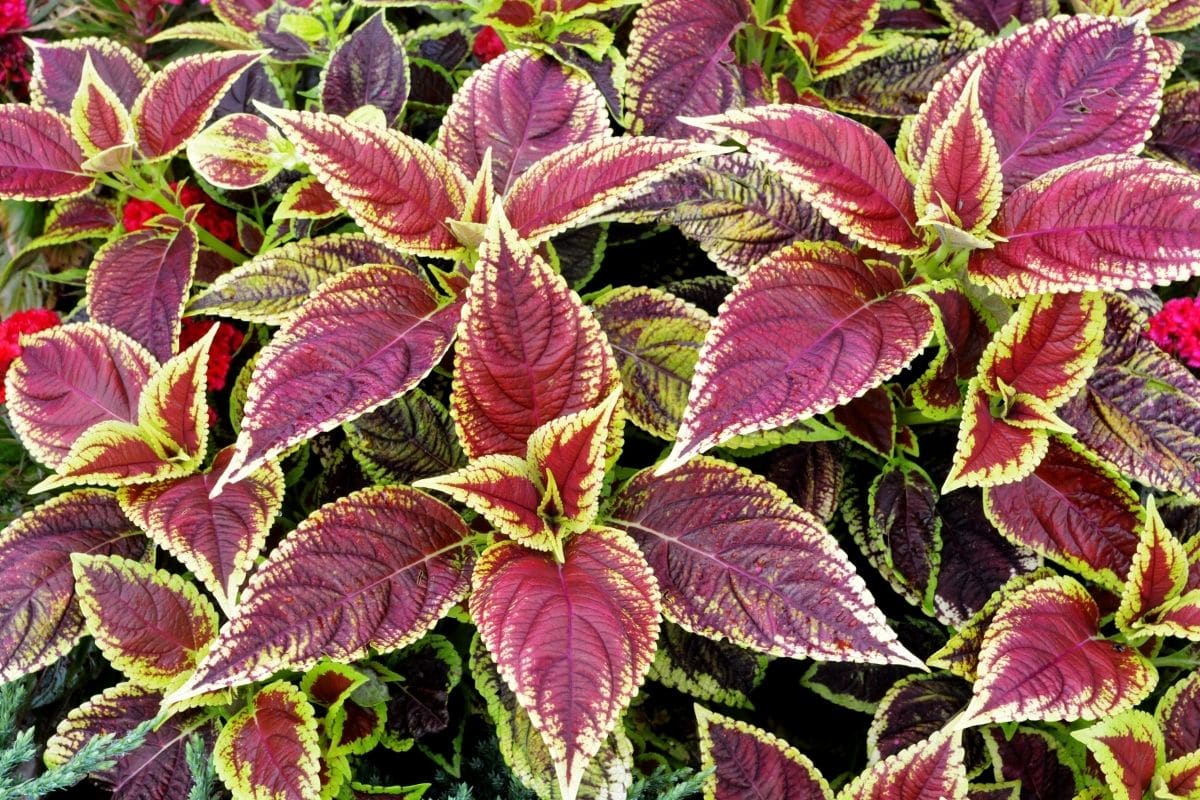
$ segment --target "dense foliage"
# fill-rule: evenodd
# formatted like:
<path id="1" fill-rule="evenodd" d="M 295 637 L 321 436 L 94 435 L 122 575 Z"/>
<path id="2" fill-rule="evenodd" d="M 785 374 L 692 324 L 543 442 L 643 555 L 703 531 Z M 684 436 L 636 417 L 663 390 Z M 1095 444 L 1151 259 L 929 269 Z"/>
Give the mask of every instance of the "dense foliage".
<path id="1" fill-rule="evenodd" d="M 1190 0 L 736 0 L 212 0 L 211 7 L 123 1 L 79 8 L 0 5 L 0 61 L 14 102 L 0 105 L 0 187 L 9 226 L 3 302 L 28 307 L 0 323 L 5 412 L 32 499 L 0 534 L 0 778 L 0 797 L 42 796 L 89 776 L 119 800 L 536 797 L 542 800 L 643 797 L 911 800 L 1200 798 L 1200 380 L 1200 305 L 1200 87 L 1188 43 L 1200 6 Z M 9 39 L 35 21 L 48 38 Z"/>

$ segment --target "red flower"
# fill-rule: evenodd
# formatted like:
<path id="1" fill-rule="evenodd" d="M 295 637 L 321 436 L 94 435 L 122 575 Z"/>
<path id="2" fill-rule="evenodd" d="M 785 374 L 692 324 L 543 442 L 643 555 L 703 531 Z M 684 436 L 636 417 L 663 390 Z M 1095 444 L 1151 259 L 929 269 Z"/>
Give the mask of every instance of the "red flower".
<path id="1" fill-rule="evenodd" d="M 227 322 L 219 322 L 217 333 L 209 352 L 207 379 L 208 388 L 214 392 L 224 388 L 233 356 L 244 341 L 244 333 Z M 211 328 L 214 322 L 188 318 L 183 321 L 180 342 L 181 351 L 202 338 Z"/>
<path id="2" fill-rule="evenodd" d="M 28 69 L 28 50 L 19 33 L 28 27 L 29 23 L 26 6 L 23 0 L 0 0 L 0 35 L 0 55 L 0 80 L 15 94 L 24 96 L 24 88 L 30 77 Z"/>
<path id="3" fill-rule="evenodd" d="M 481 63 L 486 63 L 506 52 L 506 46 L 495 29 L 489 26 L 485 26 L 478 33 L 473 44 L 473 53 Z"/>
<path id="4" fill-rule="evenodd" d="M 5 376 L 11 364 L 21 353 L 20 338 L 21 334 L 29 334 L 60 325 L 60 318 L 54 310 L 40 309 L 19 310 L 6 319 L 0 322 L 0 379 Z M 1 379 L 0 381 L 0 403 L 6 402 L 5 387 Z"/>
<path id="5" fill-rule="evenodd" d="M 1164 350 L 1179 358 L 1191 368 L 1200 368 L 1200 298 L 1178 298 L 1167 301 L 1161 311 L 1154 315 L 1149 322 L 1149 338 Z"/>
<path id="6" fill-rule="evenodd" d="M 217 203 L 194 184 L 189 183 L 185 185 L 179 195 L 179 202 L 185 208 L 196 205 L 203 205 L 196 222 L 215 237 L 234 247 L 238 247 L 236 217 L 233 212 Z M 126 231 L 131 232 L 145 228 L 150 219 L 165 212 L 162 208 L 152 201 L 131 198 L 127 201 L 123 210 L 123 220 Z M 172 189 L 178 188 L 178 181 L 171 184 Z"/>

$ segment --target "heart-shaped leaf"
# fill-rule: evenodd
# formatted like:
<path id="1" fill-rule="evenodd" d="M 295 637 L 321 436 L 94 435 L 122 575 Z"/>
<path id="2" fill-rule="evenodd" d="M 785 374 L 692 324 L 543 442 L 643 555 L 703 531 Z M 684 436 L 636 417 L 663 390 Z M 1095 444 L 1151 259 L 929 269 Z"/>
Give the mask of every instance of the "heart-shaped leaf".
<path id="1" fill-rule="evenodd" d="M 600 527 L 577 535 L 565 542 L 563 563 L 513 542 L 498 542 L 481 556 L 474 572 L 470 611 L 497 669 L 546 742 L 564 800 L 575 800 L 587 766 L 617 724 L 652 663 L 659 626 L 659 595 L 654 576 L 632 540 L 620 532 Z"/>
<path id="2" fill-rule="evenodd" d="M 380 487 L 361 490 L 318 509 L 286 537 L 252 576 L 239 605 L 191 679 L 168 700 L 172 703 L 213 690 L 263 679 L 282 669 L 305 670 L 324 657 L 351 662 L 373 650 L 384 651 L 399 648 L 420 637 L 453 605 L 465 596 L 474 555 L 468 546 L 470 532 L 455 512 L 427 495 L 406 487 Z"/>
<path id="3" fill-rule="evenodd" d="M 186 151 L 188 160 L 197 174 L 215 186 L 226 189 L 248 189 L 268 182 L 278 174 L 286 162 L 280 153 L 286 146 L 278 132 L 263 117 L 247 113 L 233 113 L 221 118 L 188 141 Z"/>
<path id="4" fill-rule="evenodd" d="M 309 800 L 320 795 L 320 754 L 317 725 L 312 707 L 300 691 L 287 682 L 279 681 L 264 688 L 223 726 L 213 751 L 213 760 L 218 776 L 235 797 L 255 798 L 270 797 L 276 800 Z"/>
<path id="5" fill-rule="evenodd" d="M 77 603 L 71 564 L 71 554 L 118 555 L 137 559 L 145 550 L 145 540 L 121 512 L 114 495 L 105 491 L 86 489 L 62 494 L 26 513 L 0 532 L 0 681 L 8 682 L 52 663 L 70 649 L 84 633 L 84 620 Z"/>
<path id="6" fill-rule="evenodd" d="M 703 456 L 664 476 L 656 476 L 651 468 L 640 472 L 620 490 L 608 515 L 611 523 L 628 531 L 642 549 L 662 588 L 665 615 L 688 630 L 771 654 L 789 657 L 904 665 L 923 669 L 921 662 L 901 645 L 854 569 L 833 538 L 817 520 L 790 501 L 777 487 L 745 469 Z"/>
<path id="7" fill-rule="evenodd" d="M 793 747 L 768 732 L 743 722 L 715 713 L 697 705 L 696 714 L 700 737 L 701 767 L 714 770 L 705 783 L 705 796 L 711 800 L 739 800 L 750 796 L 764 800 L 832 800 L 833 794 L 827 782 L 809 759 Z"/>
<path id="8" fill-rule="evenodd" d="M 670 470 L 694 455 L 739 435 L 775 428 L 822 413 L 860 395 L 898 373 L 923 349 L 934 331 L 934 319 L 924 299 L 905 291 L 899 274 L 889 265 L 865 262 L 840 244 L 797 243 L 772 255 L 744 275 L 726 301 L 702 348 L 676 445 L 661 470 Z"/>
<path id="9" fill-rule="evenodd" d="M 1031 720 L 1100 719 L 1134 707 L 1149 694 L 1157 680 L 1157 670 L 1138 651 L 1101 637 L 1098 630 L 1099 610 L 1087 590 L 1071 577 L 1059 576 L 1038 580 L 1010 596 L 996 613 L 983 638 L 973 699 L 958 724 L 963 727 L 999 722 Z"/>

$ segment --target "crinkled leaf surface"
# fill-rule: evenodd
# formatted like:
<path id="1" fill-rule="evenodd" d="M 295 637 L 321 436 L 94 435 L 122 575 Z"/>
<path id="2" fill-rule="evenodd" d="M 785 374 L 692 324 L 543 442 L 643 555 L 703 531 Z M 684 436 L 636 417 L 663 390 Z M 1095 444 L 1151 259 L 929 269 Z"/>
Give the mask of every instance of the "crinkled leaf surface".
<path id="1" fill-rule="evenodd" d="M 1101 721 L 1072 735 L 1086 746 L 1098 763 L 1106 783 L 1114 798 L 1121 800 L 1138 800 L 1149 795 L 1156 772 L 1165 760 L 1163 735 L 1154 718 L 1146 711 L 1130 710 Z"/>
<path id="2" fill-rule="evenodd" d="M 834 539 L 815 518 L 792 503 L 778 487 L 742 468 L 703 456 L 664 476 L 656 476 L 652 469 L 641 471 L 618 494 L 608 514 L 611 523 L 628 531 L 642 549 L 662 588 L 665 615 L 688 630 L 715 638 L 724 638 L 762 652 L 796 658 L 900 664 L 920 668 L 920 661 L 903 647 Z"/>
<path id="3" fill-rule="evenodd" d="M 51 43 L 30 41 L 33 54 L 33 67 L 29 87 L 31 100 L 34 107 L 70 114 L 71 105 L 81 81 L 85 62 L 90 59 L 99 78 L 113 90 L 127 108 L 131 108 L 151 76 L 150 70 L 132 51 L 111 39 L 95 37 L 86 37 Z"/>
<path id="4" fill-rule="evenodd" d="M 444 474 L 464 465 L 465 458 L 459 445 L 448 410 L 436 399 L 418 389 L 414 389 L 399 398 L 345 425 L 347 441 L 352 453 L 365 473 L 377 483 L 410 483 L 421 478 Z"/>
<path id="5" fill-rule="evenodd" d="M 1200 676 L 1200 672 L 1192 672 L 1168 688 L 1159 701 L 1155 711 L 1155 717 L 1164 734 L 1167 759 L 1176 759 L 1200 749 Z"/>
<path id="6" fill-rule="evenodd" d="M 391 126 L 400 115 L 408 96 L 408 65 L 402 41 L 380 11 L 356 28 L 331 54 L 322 74 L 320 90 L 323 111 L 344 116 L 365 105 L 371 105 L 382 110 L 387 124 Z"/>
<path id="7" fill-rule="evenodd" d="M 961 731 L 944 729 L 926 740 L 913 745 L 878 762 L 844 787 L 838 794 L 838 800 L 965 800 L 967 782 Z"/>
<path id="8" fill-rule="evenodd" d="M 909 747 L 932 737 L 966 706 L 971 696 L 971 685 L 966 681 L 953 675 L 920 673 L 901 678 L 888 692 L 880 702 L 867 735 L 868 751 L 872 759 L 887 758 Z"/>
<path id="9" fill-rule="evenodd" d="M 1164 92 L 1161 112 L 1148 146 L 1180 163 L 1195 169 L 1200 168 L 1200 82 L 1188 81 L 1169 86 Z"/>
<path id="10" fill-rule="evenodd" d="M 739 800 L 750 797 L 766 800 L 832 800 L 833 794 L 828 784 L 810 760 L 793 747 L 770 733 L 748 724 L 696 706 L 700 737 L 701 767 L 714 770 L 705 783 L 705 796 L 711 800 Z"/>
<path id="11" fill-rule="evenodd" d="M 83 170 L 84 153 L 73 137 L 67 118 L 59 113 L 17 104 L 4 104 L 0 109 L 0 198 L 33 201 L 72 197 L 88 192 L 94 184 L 94 179 Z"/>
<path id="12" fill-rule="evenodd" d="M 226 722 L 219 735 L 213 753 L 213 760 L 218 776 L 235 797 L 250 800 L 310 800 L 320 795 L 320 755 L 317 727 L 313 709 L 301 692 L 289 683 L 278 681 L 258 692 L 248 704 Z"/>

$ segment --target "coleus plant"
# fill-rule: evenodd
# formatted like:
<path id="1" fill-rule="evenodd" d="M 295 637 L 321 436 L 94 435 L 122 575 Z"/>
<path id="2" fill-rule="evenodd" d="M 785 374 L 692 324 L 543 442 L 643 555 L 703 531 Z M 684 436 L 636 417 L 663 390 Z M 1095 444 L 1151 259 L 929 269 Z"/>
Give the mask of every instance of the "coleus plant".
<path id="1" fill-rule="evenodd" d="M 51 665 L 87 633 L 124 679 L 69 714 L 47 746 L 48 764 L 67 762 L 90 736 L 160 722 L 144 745 L 100 776 L 120 797 L 181 796 L 190 782 L 184 744 L 198 736 L 235 798 L 419 795 L 420 787 L 372 787 L 358 778 L 359 760 L 378 747 L 406 751 L 432 726 L 397 700 L 416 691 L 445 696 L 462 681 L 462 652 L 431 629 L 447 615 L 475 626 L 467 663 L 511 769 L 541 798 L 624 797 L 633 780 L 634 745 L 622 719 L 646 678 L 743 710 L 746 695 L 685 663 L 679 636 L 775 658 L 821 661 L 808 680 L 834 697 L 890 667 L 905 674 L 873 698 L 867 770 L 831 783 L 808 758 L 762 727 L 700 707 L 697 716 L 709 795 L 838 798 L 1051 796 L 1053 780 L 1086 797 L 1195 796 L 1199 772 L 1195 678 L 1186 675 L 1154 700 L 1160 670 L 1196 662 L 1172 641 L 1200 639 L 1200 550 L 1168 530 L 1151 491 L 1180 519 L 1197 499 L 1198 387 L 1190 373 L 1142 338 L 1144 289 L 1200 273 L 1200 180 L 1187 168 L 1137 155 L 1154 128 L 1178 49 L 1149 32 L 1187 24 L 1187 2 L 1051 19 L 1049 4 L 936 5 L 962 36 L 934 59 L 943 73 L 891 147 L 878 132 L 837 112 L 838 80 L 917 43 L 877 25 L 883 4 L 701 2 L 700 35 L 682 44 L 678 0 L 647 0 L 632 18 L 628 80 L 620 81 L 606 14 L 626 3 L 494 4 L 472 11 L 522 45 L 474 72 L 455 93 L 431 146 L 407 128 L 410 47 L 433 39 L 399 34 L 384 12 L 306 17 L 295 4 L 215 3 L 220 25 L 183 27 L 162 37 L 221 41 L 228 52 L 183 57 L 155 74 L 129 51 L 100 39 L 37 46 L 31 106 L 0 106 L 0 194 L 56 202 L 53 236 L 100 235 L 77 321 L 28 337 L 6 380 L 10 422 L 31 454 L 54 472 L 37 491 L 84 484 L 29 511 L 0 534 L 0 679 L 11 680 Z M 662 287 L 616 286 L 579 296 L 592 270 L 567 270 L 580 228 L 611 219 L 676 223 L 733 279 L 716 317 Z M 227 423 L 210 426 L 205 363 L 216 331 L 181 349 L 181 317 L 201 313 L 276 328 L 238 379 Z M 339 427 L 374 482 L 284 522 L 287 464 Z M 863 559 L 906 601 L 954 630 L 915 655 L 901 640 L 829 526 L 838 515 Z M 212 236 L 165 186 L 180 151 L 198 177 L 244 207 L 237 248 Z M 154 201 L 165 213 L 145 230 L 112 233 L 111 197 Z M 291 109 L 294 86 L 313 61 L 320 67 L 310 105 Z M 687 57 L 665 62 L 653 42 L 679 43 Z M 613 135 L 608 109 L 624 105 L 627 135 Z M 1012 16 L 1030 25 L 988 44 Z M 310 236 L 348 215 L 356 229 Z M 608 68 L 581 70 L 575 49 Z"/>

